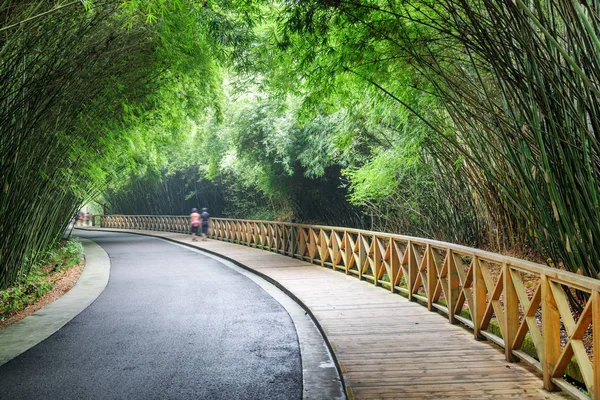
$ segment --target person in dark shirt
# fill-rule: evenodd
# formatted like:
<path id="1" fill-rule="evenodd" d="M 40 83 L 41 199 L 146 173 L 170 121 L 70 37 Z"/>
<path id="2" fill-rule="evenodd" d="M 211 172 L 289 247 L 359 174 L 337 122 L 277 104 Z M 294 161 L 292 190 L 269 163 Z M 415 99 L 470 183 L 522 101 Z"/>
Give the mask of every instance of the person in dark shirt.
<path id="1" fill-rule="evenodd" d="M 202 220 L 202 239 L 203 241 L 207 240 L 207 236 L 209 233 L 209 222 L 210 216 L 207 210 L 207 208 L 203 208 L 201 213 L 200 216 Z"/>

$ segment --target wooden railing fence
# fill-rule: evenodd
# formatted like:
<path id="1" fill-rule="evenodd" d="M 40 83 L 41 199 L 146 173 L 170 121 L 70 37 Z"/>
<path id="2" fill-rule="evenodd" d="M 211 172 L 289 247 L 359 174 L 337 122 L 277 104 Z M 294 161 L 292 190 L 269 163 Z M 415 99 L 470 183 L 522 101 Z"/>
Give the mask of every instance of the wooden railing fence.
<path id="1" fill-rule="evenodd" d="M 444 313 L 452 324 L 459 322 L 471 328 L 476 339 L 487 339 L 503 348 L 508 362 L 521 360 L 534 366 L 542 374 L 545 389 L 562 389 L 578 397 L 586 395 L 563 378 L 568 368 L 577 368 L 589 397 L 600 400 L 600 356 L 594 354 L 600 347 L 600 281 L 543 265 L 455 244 L 400 235 L 337 227 L 308 225 L 276 222 L 212 218 L 210 238 L 216 239 L 267 250 L 331 268 L 405 295 L 410 299 L 425 303 L 429 309 Z M 153 230 L 188 233 L 188 216 L 131 216 L 115 215 L 102 217 L 102 227 Z M 583 301 L 585 305 L 582 311 L 572 310 L 568 300 L 569 292 Z"/>

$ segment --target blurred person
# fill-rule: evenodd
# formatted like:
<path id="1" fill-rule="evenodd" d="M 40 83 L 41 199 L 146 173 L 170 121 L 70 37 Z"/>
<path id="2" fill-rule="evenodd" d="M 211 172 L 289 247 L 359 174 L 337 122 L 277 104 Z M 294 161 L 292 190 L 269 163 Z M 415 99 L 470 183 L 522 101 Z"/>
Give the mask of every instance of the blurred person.
<path id="1" fill-rule="evenodd" d="M 192 235 L 192 241 L 197 241 L 197 236 L 200 225 L 201 216 L 198 212 L 197 208 L 193 208 L 191 213 L 190 216 L 190 228 Z"/>
<path id="2" fill-rule="evenodd" d="M 203 208 L 201 213 L 200 216 L 202 220 L 202 239 L 203 241 L 207 240 L 207 236 L 209 233 L 209 224 L 210 216 L 207 210 L 207 208 Z"/>

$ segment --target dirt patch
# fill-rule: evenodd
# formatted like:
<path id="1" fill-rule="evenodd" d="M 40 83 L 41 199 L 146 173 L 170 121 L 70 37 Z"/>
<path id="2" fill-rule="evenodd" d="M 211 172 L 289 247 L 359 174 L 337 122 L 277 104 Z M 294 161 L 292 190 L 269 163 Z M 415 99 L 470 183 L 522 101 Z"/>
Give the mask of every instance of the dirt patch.
<path id="1" fill-rule="evenodd" d="M 7 327 L 23 319 L 33 313 L 58 299 L 70 290 L 77 282 L 84 268 L 85 262 L 82 262 L 67 269 L 62 270 L 58 272 L 52 273 L 47 276 L 46 281 L 54 283 L 53 288 L 48 292 L 39 298 L 37 300 L 34 304 L 29 305 L 20 311 L 13 314 L 7 318 L 0 321 L 0 331 L 4 330 Z"/>

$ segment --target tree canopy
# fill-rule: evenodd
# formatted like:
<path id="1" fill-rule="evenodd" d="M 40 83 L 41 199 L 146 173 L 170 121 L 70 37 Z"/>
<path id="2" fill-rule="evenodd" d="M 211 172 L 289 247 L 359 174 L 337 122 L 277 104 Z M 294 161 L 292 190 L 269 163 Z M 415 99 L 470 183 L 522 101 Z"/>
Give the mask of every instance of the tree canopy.
<path id="1" fill-rule="evenodd" d="M 597 1 L 403 0 L 309 0 L 285 2 L 255 1 L 91 1 L 57 4 L 9 1 L 0 7 L 0 130 L 0 238 L 0 287 L 26 272 L 38 253 L 59 237 L 71 214 L 89 200 L 107 201 L 112 213 L 184 214 L 193 206 L 207 206 L 217 215 L 245 218 L 288 219 L 371 228 L 491 248 L 500 251 L 534 248 L 549 264 L 596 277 L 600 270 L 599 122 L 600 26 Z"/>

